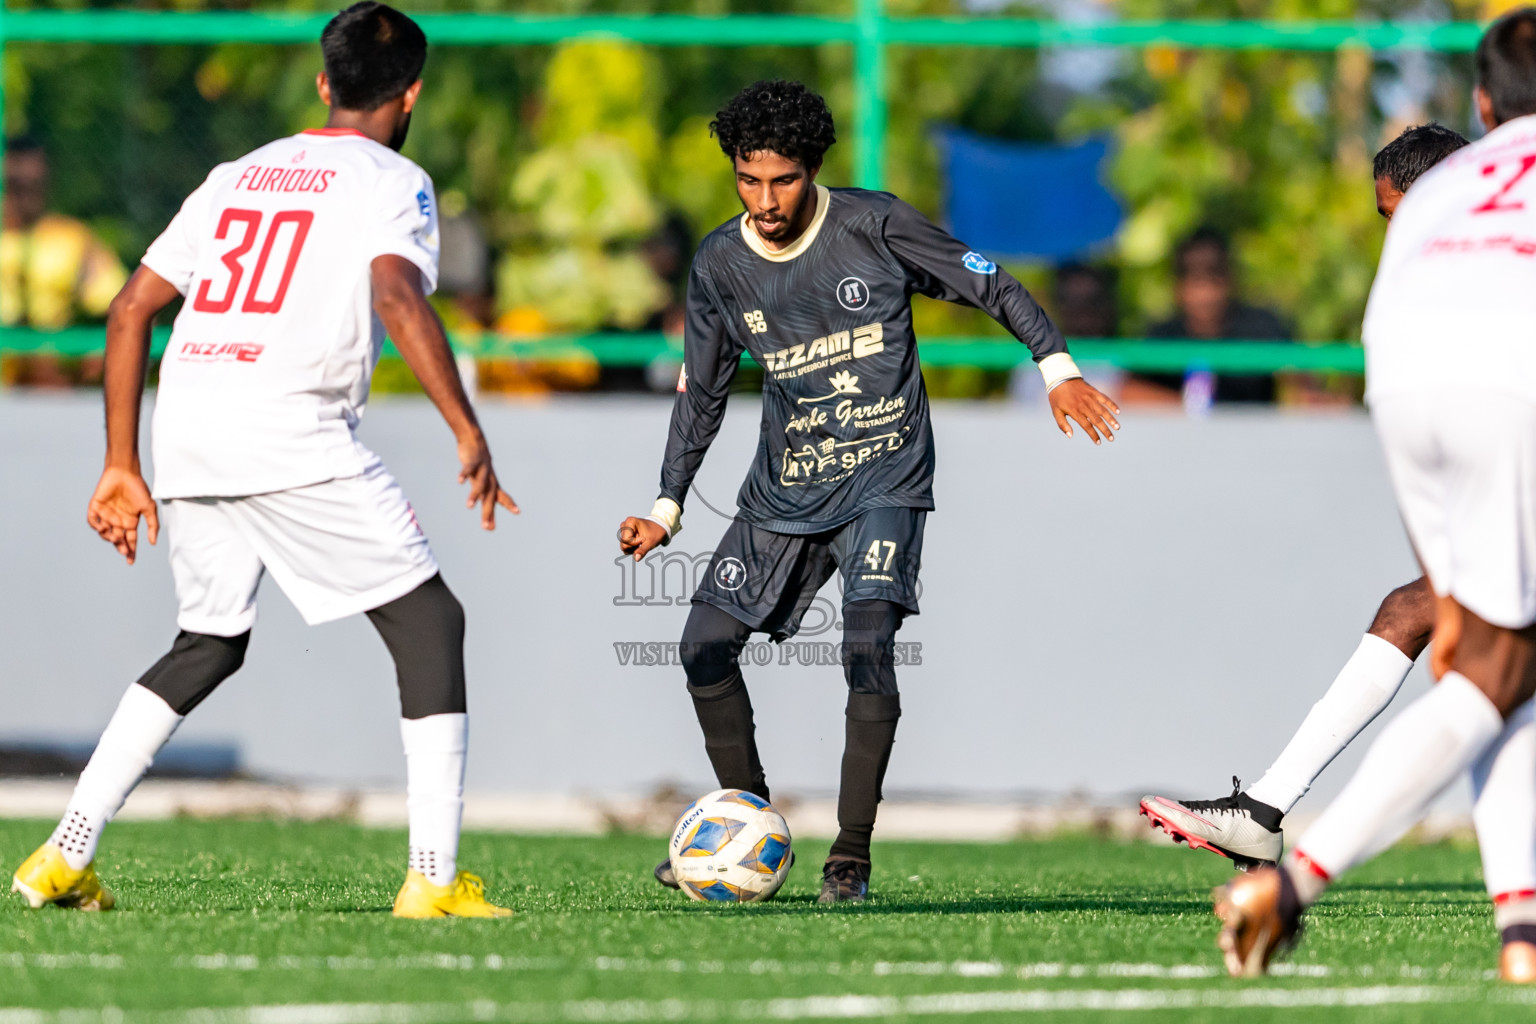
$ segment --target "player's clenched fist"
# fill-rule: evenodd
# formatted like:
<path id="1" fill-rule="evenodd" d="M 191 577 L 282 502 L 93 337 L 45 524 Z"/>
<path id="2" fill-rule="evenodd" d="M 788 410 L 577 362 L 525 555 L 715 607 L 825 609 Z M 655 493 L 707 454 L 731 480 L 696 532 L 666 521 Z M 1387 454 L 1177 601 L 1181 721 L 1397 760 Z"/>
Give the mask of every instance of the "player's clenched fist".
<path id="1" fill-rule="evenodd" d="M 1064 381 L 1049 391 L 1048 397 L 1056 422 L 1064 434 L 1069 438 L 1074 434 L 1069 420 L 1077 421 L 1097 446 L 1103 440 L 1114 440 L 1113 431 L 1121 429 L 1116 416 L 1119 407 L 1107 396 L 1079 377 Z"/>
<path id="2" fill-rule="evenodd" d="M 632 554 L 636 562 L 642 559 L 652 550 L 669 539 L 668 531 L 662 525 L 650 519 L 635 517 L 627 517 L 623 522 L 619 530 L 620 549 L 626 554 Z"/>
<path id="3" fill-rule="evenodd" d="M 158 519 L 156 505 L 148 487 L 140 474 L 133 470 L 109 467 L 105 470 L 88 504 L 87 523 L 105 540 L 123 554 L 130 565 L 135 562 L 139 519 L 145 518 L 149 543 L 155 545 L 158 535 Z"/>

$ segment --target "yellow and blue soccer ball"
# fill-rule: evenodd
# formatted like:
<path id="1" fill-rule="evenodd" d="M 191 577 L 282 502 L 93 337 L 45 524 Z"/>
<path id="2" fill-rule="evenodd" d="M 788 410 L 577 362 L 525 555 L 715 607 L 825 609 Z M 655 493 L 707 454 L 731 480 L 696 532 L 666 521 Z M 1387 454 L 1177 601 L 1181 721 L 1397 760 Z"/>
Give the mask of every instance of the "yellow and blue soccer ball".
<path id="1" fill-rule="evenodd" d="M 711 792 L 692 803 L 680 818 L 670 837 L 669 853 L 673 873 L 682 890 L 696 901 L 745 902 L 768 900 L 782 885 L 791 865 L 791 840 L 786 821 L 769 803 L 751 792 L 728 789 Z"/>

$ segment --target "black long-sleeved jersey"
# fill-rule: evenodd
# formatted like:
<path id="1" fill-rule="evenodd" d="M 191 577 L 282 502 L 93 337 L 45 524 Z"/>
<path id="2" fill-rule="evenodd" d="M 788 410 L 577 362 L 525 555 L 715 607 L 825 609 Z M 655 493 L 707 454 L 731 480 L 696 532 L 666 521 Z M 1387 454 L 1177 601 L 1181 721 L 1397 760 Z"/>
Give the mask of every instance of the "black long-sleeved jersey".
<path id="1" fill-rule="evenodd" d="M 781 252 L 767 249 L 744 216 L 726 223 L 704 238 L 692 264 L 688 288 L 684 360 L 661 477 L 661 495 L 682 505 L 704 455 L 722 423 L 728 392 L 744 349 L 765 369 L 761 438 L 756 457 L 737 498 L 740 518 L 773 532 L 803 534 L 833 529 L 874 507 L 932 508 L 933 444 L 927 397 L 919 365 L 910 304 L 913 292 L 981 308 L 1029 346 L 1036 361 L 1067 349 L 1060 332 L 1021 283 L 935 226 L 912 207 L 889 193 L 817 187 L 816 217 L 803 235 Z"/>

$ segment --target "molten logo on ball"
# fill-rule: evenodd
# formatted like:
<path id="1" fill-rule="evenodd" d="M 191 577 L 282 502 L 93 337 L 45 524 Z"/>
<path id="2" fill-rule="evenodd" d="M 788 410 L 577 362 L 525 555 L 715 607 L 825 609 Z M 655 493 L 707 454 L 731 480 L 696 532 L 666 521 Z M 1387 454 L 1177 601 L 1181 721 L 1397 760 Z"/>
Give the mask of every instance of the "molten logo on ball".
<path id="1" fill-rule="evenodd" d="M 766 900 L 778 890 L 787 876 L 791 861 L 791 840 L 785 819 L 766 801 L 752 793 L 739 790 L 719 790 L 700 798 L 683 813 L 672 833 L 669 850 L 673 873 L 683 891 L 696 901 L 743 902 Z"/>

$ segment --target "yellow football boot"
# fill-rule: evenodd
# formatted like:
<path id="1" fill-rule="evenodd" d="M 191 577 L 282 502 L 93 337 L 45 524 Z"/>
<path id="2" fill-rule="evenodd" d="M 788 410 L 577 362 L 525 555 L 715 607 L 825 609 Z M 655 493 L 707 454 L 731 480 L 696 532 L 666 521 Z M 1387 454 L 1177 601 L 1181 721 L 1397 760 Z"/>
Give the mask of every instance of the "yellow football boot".
<path id="1" fill-rule="evenodd" d="M 411 869 L 393 904 L 394 917 L 417 919 L 445 917 L 493 918 L 513 916 L 513 910 L 490 903 L 485 897 L 483 881 L 477 876 L 460 870 L 451 885 L 439 886 L 434 884 L 421 872 Z"/>
<path id="2" fill-rule="evenodd" d="M 34 910 L 52 902 L 61 907 L 90 911 L 111 910 L 116 903 L 113 894 L 102 885 L 92 863 L 79 870 L 70 867 L 59 848 L 52 844 L 43 844 L 16 870 L 11 891 L 22 893 Z"/>

